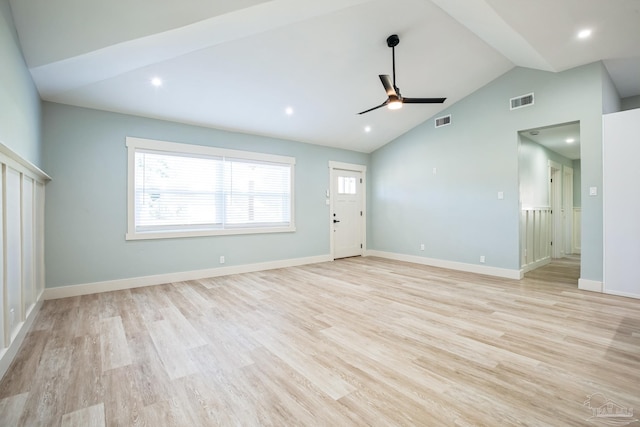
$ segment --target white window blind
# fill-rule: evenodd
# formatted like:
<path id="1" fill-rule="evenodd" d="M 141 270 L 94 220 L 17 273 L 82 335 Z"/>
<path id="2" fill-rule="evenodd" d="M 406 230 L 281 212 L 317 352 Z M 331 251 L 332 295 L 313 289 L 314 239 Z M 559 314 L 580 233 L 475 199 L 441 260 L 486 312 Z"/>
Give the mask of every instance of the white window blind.
<path id="1" fill-rule="evenodd" d="M 222 158 L 188 157 L 174 153 L 170 154 L 144 151 L 136 151 L 135 156 L 135 213 L 136 231 L 145 231 L 177 229 L 222 228 L 222 180 L 223 162 Z"/>
<path id="2" fill-rule="evenodd" d="M 290 165 L 254 162 L 238 159 L 227 159 L 224 164 L 225 172 L 225 223 L 228 227 L 251 227 L 288 226 L 290 222 L 290 199 L 291 187 Z"/>
<path id="3" fill-rule="evenodd" d="M 127 238 L 131 239 L 192 236 L 219 234 L 233 234 L 253 232 L 294 231 L 293 212 L 293 174 L 294 162 L 292 158 L 231 150 L 128 138 L 127 143 L 129 150 L 129 228 Z"/>

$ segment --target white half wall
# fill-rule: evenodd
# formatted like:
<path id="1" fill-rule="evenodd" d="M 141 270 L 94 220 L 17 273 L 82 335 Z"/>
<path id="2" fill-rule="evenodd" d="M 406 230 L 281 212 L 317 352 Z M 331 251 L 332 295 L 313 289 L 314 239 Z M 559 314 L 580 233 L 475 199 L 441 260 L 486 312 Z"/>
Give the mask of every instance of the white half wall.
<path id="1" fill-rule="evenodd" d="M 0 326 L 0 379 L 9 367 L 41 306 L 44 286 L 44 226 L 44 185 L 50 179 L 47 175 L 0 142 Z"/>

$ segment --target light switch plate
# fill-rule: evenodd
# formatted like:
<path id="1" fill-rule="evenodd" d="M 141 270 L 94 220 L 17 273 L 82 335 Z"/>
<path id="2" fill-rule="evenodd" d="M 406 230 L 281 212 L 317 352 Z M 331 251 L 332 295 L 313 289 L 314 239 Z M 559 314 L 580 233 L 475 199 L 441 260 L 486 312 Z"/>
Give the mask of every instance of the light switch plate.
<path id="1" fill-rule="evenodd" d="M 597 196 L 597 187 L 590 187 L 589 190 L 589 195 L 592 196 Z"/>

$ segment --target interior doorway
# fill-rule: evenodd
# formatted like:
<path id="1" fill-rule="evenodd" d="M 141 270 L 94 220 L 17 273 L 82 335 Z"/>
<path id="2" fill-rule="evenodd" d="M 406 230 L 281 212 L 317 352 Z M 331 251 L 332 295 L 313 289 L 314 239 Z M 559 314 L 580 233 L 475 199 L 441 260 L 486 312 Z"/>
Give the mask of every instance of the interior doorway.
<path id="1" fill-rule="evenodd" d="M 568 256 L 579 255 L 581 202 L 580 197 L 580 129 L 579 122 L 572 122 L 518 131 L 519 149 L 520 225 L 520 248 L 521 270 L 525 273 L 549 263 L 553 259 L 561 259 Z"/>

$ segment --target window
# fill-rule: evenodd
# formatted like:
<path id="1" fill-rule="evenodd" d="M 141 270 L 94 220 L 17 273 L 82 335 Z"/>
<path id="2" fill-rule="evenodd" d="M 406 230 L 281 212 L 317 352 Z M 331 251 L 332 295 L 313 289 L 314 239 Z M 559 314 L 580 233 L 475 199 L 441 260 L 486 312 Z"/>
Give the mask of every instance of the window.
<path id="1" fill-rule="evenodd" d="M 338 176 L 338 194 L 356 194 L 356 177 L 352 177 Z"/>
<path id="2" fill-rule="evenodd" d="M 144 239 L 212 235 L 295 231 L 293 216 L 293 183 L 295 159 L 287 157 L 133 138 L 127 138 L 129 164 L 128 191 L 128 228 L 127 239 Z"/>

